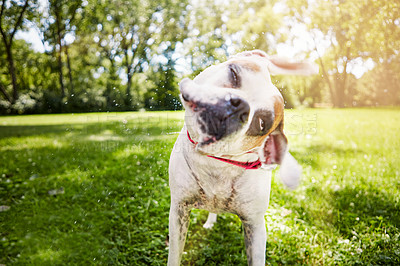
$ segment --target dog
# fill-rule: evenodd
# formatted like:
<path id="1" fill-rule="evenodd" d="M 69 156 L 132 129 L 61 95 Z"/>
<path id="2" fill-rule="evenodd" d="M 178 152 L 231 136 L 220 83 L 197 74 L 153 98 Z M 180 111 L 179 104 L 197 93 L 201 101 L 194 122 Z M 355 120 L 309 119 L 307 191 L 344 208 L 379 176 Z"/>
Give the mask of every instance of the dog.
<path id="1" fill-rule="evenodd" d="M 310 75 L 318 72 L 318 66 L 309 62 L 298 62 L 294 63 L 282 58 L 269 56 L 264 51 L 254 50 L 240 53 L 223 63 L 207 68 L 192 80 L 185 78 L 179 84 L 181 100 L 185 109 L 185 122 L 182 130 L 178 137 L 171 154 L 169 168 L 171 199 L 169 219 L 169 248 L 168 265 L 179 265 L 183 251 L 189 223 L 191 208 L 204 209 L 210 212 L 204 227 L 211 228 L 216 221 L 218 213 L 229 212 L 237 215 L 242 220 L 248 265 L 265 265 L 266 229 L 264 216 L 268 207 L 271 184 L 271 172 L 275 165 L 280 164 L 280 175 L 284 184 L 293 189 L 299 184 L 301 168 L 288 151 L 287 140 L 283 132 L 284 110 L 284 100 L 278 89 L 271 82 L 270 74 L 291 74 Z"/>

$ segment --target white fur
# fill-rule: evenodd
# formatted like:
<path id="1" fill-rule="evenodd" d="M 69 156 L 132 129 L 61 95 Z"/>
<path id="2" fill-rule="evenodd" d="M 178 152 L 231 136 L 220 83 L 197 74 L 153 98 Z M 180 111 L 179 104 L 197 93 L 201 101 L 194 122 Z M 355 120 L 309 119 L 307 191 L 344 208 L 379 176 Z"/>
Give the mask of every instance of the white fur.
<path id="1" fill-rule="evenodd" d="M 279 174 L 282 181 L 288 188 L 293 189 L 297 188 L 300 182 L 301 171 L 301 167 L 289 152 L 286 152 L 280 167 Z"/>
<path id="2" fill-rule="evenodd" d="M 211 229 L 216 221 L 217 221 L 217 214 L 213 213 L 210 212 L 208 216 L 207 220 L 203 226 L 203 227 L 207 229 Z"/>

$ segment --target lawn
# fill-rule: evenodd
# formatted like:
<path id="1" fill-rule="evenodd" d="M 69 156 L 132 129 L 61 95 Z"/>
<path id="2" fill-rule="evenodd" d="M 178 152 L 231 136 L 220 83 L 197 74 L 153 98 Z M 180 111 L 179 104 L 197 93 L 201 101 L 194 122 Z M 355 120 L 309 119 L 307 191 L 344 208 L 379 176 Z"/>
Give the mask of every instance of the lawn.
<path id="1" fill-rule="evenodd" d="M 21 116 L 0 117 L 0 264 L 35 265 L 63 265 L 112 264 L 135 265 L 165 265 L 167 259 L 169 195 L 168 180 L 168 162 L 171 149 L 183 122 L 183 112 L 155 112 L 135 113 L 131 112 Z M 287 110 L 285 122 L 292 153 L 303 167 L 303 178 L 300 187 L 293 191 L 286 190 L 277 177 L 273 179 L 270 207 L 265 217 L 268 229 L 267 264 L 337 264 L 341 265 L 358 264 L 400 265 L 400 109 L 358 109 L 324 110 Z M 235 215 L 227 214 L 219 216 L 217 224 L 210 231 L 202 228 L 208 212 L 196 210 L 191 213 L 191 221 L 183 259 L 184 265 L 246 265 L 246 261 L 241 222 Z"/>

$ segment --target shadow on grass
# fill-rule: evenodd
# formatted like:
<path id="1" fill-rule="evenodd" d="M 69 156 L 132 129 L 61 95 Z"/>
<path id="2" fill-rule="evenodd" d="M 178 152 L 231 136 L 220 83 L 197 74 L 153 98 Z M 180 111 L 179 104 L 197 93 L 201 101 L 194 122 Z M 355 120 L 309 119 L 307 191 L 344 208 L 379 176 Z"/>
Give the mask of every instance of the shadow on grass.
<path id="1" fill-rule="evenodd" d="M 379 154 L 368 153 L 361 148 L 355 149 L 341 145 L 315 143 L 308 147 L 302 147 L 292 154 L 303 166 L 309 166 L 309 174 L 305 181 L 303 195 L 305 200 L 298 198 L 296 191 L 289 193 L 284 192 L 280 185 L 276 187 L 277 198 L 271 198 L 283 206 L 295 210 L 296 214 L 304 223 L 304 227 L 326 235 L 320 238 L 320 245 L 326 245 L 326 239 L 333 239 L 331 246 L 333 259 L 344 264 L 364 264 L 398 265 L 400 261 L 400 208 L 398 195 L 395 189 L 400 183 L 389 184 L 389 180 L 396 180 L 392 177 L 396 172 L 396 154 L 392 154 L 393 158 L 384 158 Z M 386 165 L 385 170 L 379 169 L 379 165 Z M 369 155 L 366 159 L 364 155 Z"/>
<path id="2" fill-rule="evenodd" d="M 386 193 L 375 188 L 354 188 L 346 187 L 338 191 L 332 193 L 332 199 L 331 204 L 335 209 L 337 214 L 334 218 L 334 225 L 340 233 L 343 238 L 352 240 L 353 245 L 359 245 L 359 248 L 362 252 L 358 260 L 352 257 L 347 258 L 347 264 L 359 264 L 360 262 L 378 265 L 399 265 L 400 261 L 400 207 L 393 196 Z"/>
<path id="3" fill-rule="evenodd" d="M 247 265 L 247 260 L 245 250 L 243 232 L 240 220 L 235 214 L 222 214 L 218 215 L 217 221 L 211 229 L 204 229 L 203 226 L 208 216 L 208 212 L 203 210 L 193 210 L 191 216 L 191 222 L 186 242 L 185 249 L 186 253 L 182 259 L 182 265 Z"/>
<path id="4" fill-rule="evenodd" d="M 346 187 L 335 192 L 331 192 L 331 204 L 338 212 L 335 223 L 335 225 L 346 238 L 352 236 L 352 232 L 360 223 L 364 223 L 368 226 L 369 230 L 381 229 L 385 227 L 394 227 L 400 230 L 400 206 L 396 204 L 394 198 L 381 191 L 379 191 L 373 188 L 354 188 Z"/>

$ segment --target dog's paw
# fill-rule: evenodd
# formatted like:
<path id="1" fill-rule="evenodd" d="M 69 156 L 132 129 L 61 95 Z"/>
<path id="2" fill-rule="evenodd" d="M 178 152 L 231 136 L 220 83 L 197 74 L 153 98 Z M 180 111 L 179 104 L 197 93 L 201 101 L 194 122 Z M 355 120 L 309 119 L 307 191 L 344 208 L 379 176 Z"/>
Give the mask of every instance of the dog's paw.
<path id="1" fill-rule="evenodd" d="M 203 226 L 206 229 L 211 229 L 214 225 L 217 219 L 217 214 L 213 213 L 209 213 L 209 215 L 207 219 L 207 220 Z"/>

